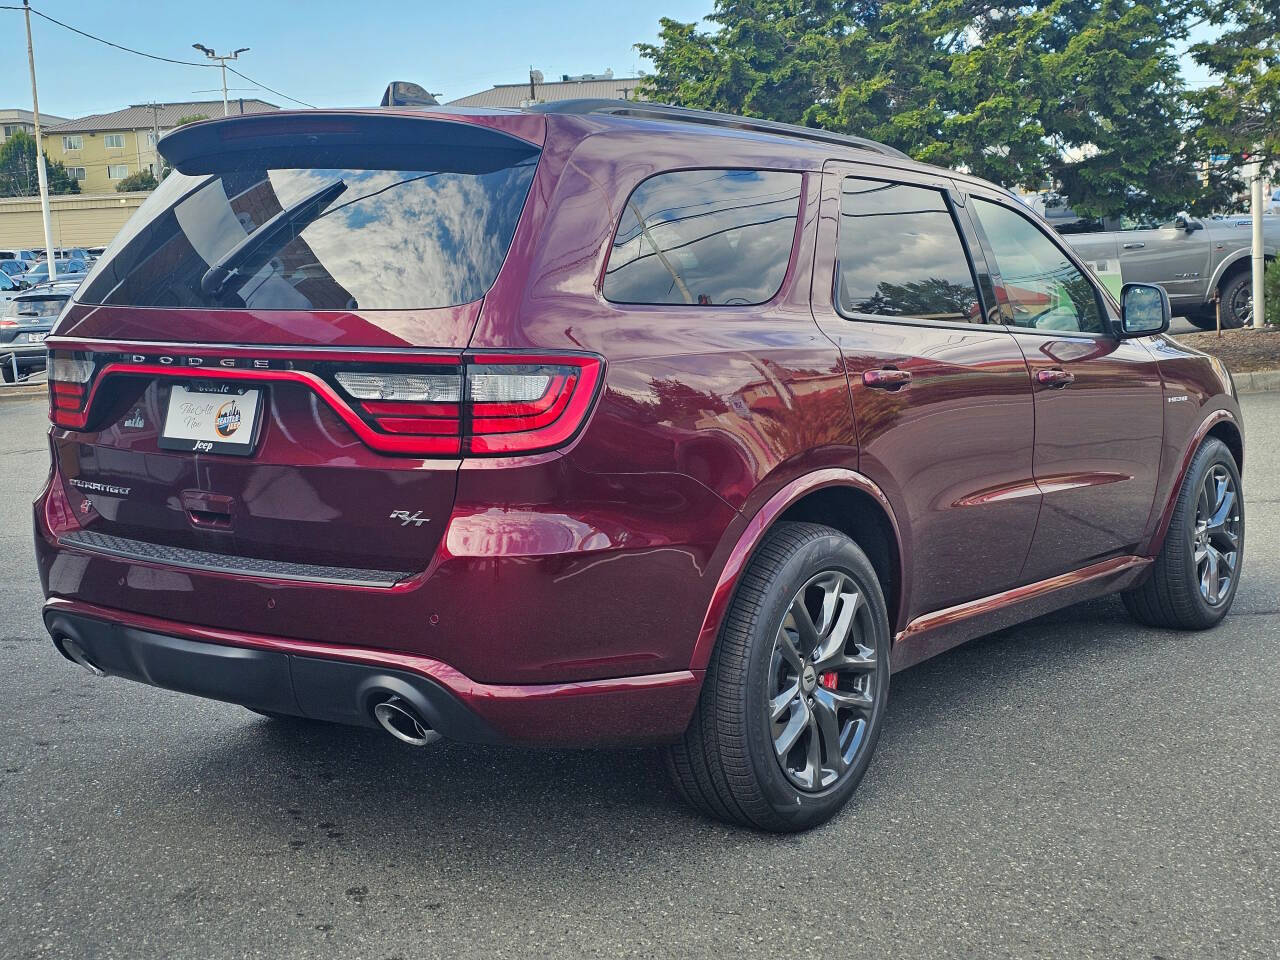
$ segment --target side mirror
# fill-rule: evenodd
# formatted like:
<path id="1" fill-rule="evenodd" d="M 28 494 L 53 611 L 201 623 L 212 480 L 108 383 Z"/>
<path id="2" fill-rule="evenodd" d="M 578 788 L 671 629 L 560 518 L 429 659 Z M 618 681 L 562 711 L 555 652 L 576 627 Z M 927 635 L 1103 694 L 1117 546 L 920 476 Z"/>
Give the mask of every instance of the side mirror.
<path id="1" fill-rule="evenodd" d="M 1197 220 L 1191 218 L 1189 214 L 1181 213 L 1176 216 L 1174 223 L 1175 227 L 1184 230 L 1189 234 L 1199 230 L 1203 229 L 1203 224 Z"/>
<path id="2" fill-rule="evenodd" d="M 1163 287 L 1154 284 L 1128 283 L 1123 285 L 1121 292 L 1121 337 L 1126 338 L 1152 335 L 1168 331 L 1171 319 L 1171 305 L 1167 294 Z"/>

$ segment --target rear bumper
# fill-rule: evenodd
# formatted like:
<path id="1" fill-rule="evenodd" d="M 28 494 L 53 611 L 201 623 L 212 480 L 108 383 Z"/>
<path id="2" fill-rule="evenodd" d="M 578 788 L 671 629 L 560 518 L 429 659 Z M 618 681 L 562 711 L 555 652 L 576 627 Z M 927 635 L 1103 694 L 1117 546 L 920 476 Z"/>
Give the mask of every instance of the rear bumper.
<path id="1" fill-rule="evenodd" d="M 55 597 L 46 602 L 43 619 L 57 646 L 70 637 L 105 674 L 262 710 L 372 727 L 372 705 L 390 693 L 410 701 L 441 735 L 459 741 L 574 746 L 663 742 L 679 737 L 692 713 L 702 680 L 700 672 L 686 671 L 613 679 L 537 685 L 479 684 L 439 661 L 412 655 L 231 632 L 142 616 Z"/>

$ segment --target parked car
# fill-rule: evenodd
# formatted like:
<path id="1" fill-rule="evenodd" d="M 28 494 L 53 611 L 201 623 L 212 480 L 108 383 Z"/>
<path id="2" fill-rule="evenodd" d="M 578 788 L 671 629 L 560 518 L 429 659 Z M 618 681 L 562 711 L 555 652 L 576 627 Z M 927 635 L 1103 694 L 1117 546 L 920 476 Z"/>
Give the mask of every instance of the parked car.
<path id="1" fill-rule="evenodd" d="M 46 355 L 45 340 L 61 310 L 73 294 L 78 284 L 55 281 L 44 285 L 37 290 L 17 293 L 0 310 L 0 375 L 8 384 L 46 367 Z"/>
<path id="2" fill-rule="evenodd" d="M 570 745 L 661 743 L 676 787 L 706 814 L 768 830 L 804 830 L 837 813 L 863 777 L 885 720 L 890 675 L 964 640 L 1080 600 L 1118 591 L 1136 620 L 1171 628 L 1208 629 L 1230 609 L 1243 566 L 1242 421 L 1230 377 L 1220 363 L 1165 336 L 1170 301 L 1157 285 L 1129 284 L 1113 299 L 1069 246 L 1005 190 L 856 137 L 649 104 L 576 101 L 507 111 L 428 109 L 284 112 L 187 124 L 159 144 L 172 169 L 77 291 L 49 341 L 53 468 L 33 518 L 46 625 L 59 652 L 89 670 L 240 704 L 258 713 L 375 726 L 414 746 L 439 740 Z"/>
<path id="3" fill-rule="evenodd" d="M 4 271 L 0 269 L 0 313 L 3 313 L 4 305 L 10 301 L 23 289 L 23 285 L 16 280 L 12 278 Z"/>
<path id="4" fill-rule="evenodd" d="M 1183 213 L 1160 224 L 1129 224 L 1118 230 L 1119 223 L 1109 223 L 1110 229 L 1090 230 L 1099 224 L 1076 217 L 1067 205 L 1050 201 L 1044 206 L 1050 221 L 1114 292 L 1127 282 L 1157 283 L 1167 290 L 1174 312 L 1205 330 L 1217 325 L 1217 300 L 1221 302 L 1222 327 L 1235 329 L 1252 321 L 1251 261 L 1252 221 L 1248 215 L 1202 220 Z M 1280 248 L 1280 216 L 1264 216 L 1265 255 L 1272 260 Z"/>
<path id="5" fill-rule="evenodd" d="M 63 278 L 83 278 L 88 271 L 84 261 L 76 259 L 68 260 L 55 260 L 55 280 Z M 49 265 L 47 260 L 43 260 L 31 267 L 22 277 L 29 288 L 49 282 Z"/>
<path id="6" fill-rule="evenodd" d="M 4 274 L 11 280 L 20 282 L 21 278 L 26 272 L 28 266 L 26 262 L 17 259 L 9 258 L 7 259 L 0 259 L 0 273 Z"/>

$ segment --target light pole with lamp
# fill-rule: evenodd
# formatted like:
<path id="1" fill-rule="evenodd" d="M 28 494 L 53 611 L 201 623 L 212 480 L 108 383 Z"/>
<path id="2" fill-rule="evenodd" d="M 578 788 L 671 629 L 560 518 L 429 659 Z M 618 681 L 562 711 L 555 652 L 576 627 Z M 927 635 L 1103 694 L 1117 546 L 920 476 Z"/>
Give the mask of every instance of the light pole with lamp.
<path id="1" fill-rule="evenodd" d="M 199 43 L 193 43 L 193 48 L 205 54 L 208 59 L 218 61 L 221 69 L 222 91 L 223 97 L 224 117 L 229 115 L 229 109 L 227 92 L 226 65 L 227 60 L 236 60 L 241 53 L 246 52 L 251 48 L 239 48 L 226 55 L 218 55 L 211 49 Z"/>

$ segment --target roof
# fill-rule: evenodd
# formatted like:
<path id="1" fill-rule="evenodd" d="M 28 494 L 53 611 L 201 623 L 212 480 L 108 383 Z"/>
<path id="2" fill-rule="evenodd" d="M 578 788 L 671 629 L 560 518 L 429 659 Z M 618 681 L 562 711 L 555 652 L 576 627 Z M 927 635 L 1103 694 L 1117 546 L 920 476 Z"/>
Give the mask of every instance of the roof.
<path id="1" fill-rule="evenodd" d="M 635 99 L 642 77 L 535 83 L 533 100 L 549 102 L 574 99 L 598 99 L 621 100 Z M 530 99 L 528 82 L 497 85 L 491 89 L 450 101 L 448 106 L 520 107 Z"/>
<path id="2" fill-rule="evenodd" d="M 154 124 L 163 129 L 174 128 L 182 118 L 199 115 L 211 118 L 222 116 L 222 100 L 156 104 L 159 113 L 153 115 L 152 104 L 133 105 L 115 112 L 90 115 L 51 126 L 45 132 L 54 134 L 82 132 L 146 129 Z M 277 110 L 278 106 L 261 100 L 236 98 L 229 101 L 229 107 L 233 115 L 241 113 L 262 113 Z"/>
<path id="3" fill-rule="evenodd" d="M 32 111 L 20 108 L 0 108 L 0 123 L 19 123 L 34 124 L 34 115 Z M 65 123 L 67 119 L 42 112 L 41 117 L 42 125 Z"/>
<path id="4" fill-rule="evenodd" d="M 648 101 L 626 103 L 608 100 L 576 99 L 526 107 L 526 112 L 570 114 L 598 114 L 704 125 L 858 148 L 905 160 L 910 159 L 906 154 L 885 144 L 862 137 L 775 121 L 681 107 Z"/>

